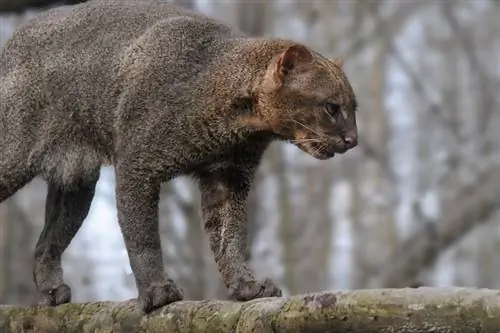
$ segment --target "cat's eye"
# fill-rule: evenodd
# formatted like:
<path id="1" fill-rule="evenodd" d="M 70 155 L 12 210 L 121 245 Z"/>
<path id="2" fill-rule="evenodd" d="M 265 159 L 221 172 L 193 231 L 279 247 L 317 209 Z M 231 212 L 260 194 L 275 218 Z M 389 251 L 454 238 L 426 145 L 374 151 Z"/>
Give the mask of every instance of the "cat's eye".
<path id="1" fill-rule="evenodd" d="M 336 117 L 338 114 L 340 110 L 340 105 L 335 103 L 327 102 L 325 105 L 326 111 L 327 109 L 328 114 L 334 117 Z"/>

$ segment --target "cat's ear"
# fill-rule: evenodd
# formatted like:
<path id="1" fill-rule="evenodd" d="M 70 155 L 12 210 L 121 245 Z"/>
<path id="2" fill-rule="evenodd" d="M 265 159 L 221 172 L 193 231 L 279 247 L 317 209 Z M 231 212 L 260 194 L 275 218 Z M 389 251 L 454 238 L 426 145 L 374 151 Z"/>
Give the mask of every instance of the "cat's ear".
<path id="1" fill-rule="evenodd" d="M 340 57 L 336 57 L 330 60 L 334 63 L 334 64 L 340 68 L 342 68 L 344 64 L 344 60 Z"/>
<path id="2" fill-rule="evenodd" d="M 286 49 L 280 56 L 278 60 L 277 67 L 278 73 L 282 75 L 287 75 L 291 71 L 302 64 L 307 64 L 312 62 L 313 58 L 311 53 L 308 48 L 302 45 L 298 44 L 294 44 Z"/>
<path id="3" fill-rule="evenodd" d="M 302 66 L 311 63 L 313 59 L 311 52 L 304 46 L 299 44 L 295 44 L 290 46 L 280 54 L 279 54 L 272 60 L 268 66 L 261 88 L 267 91 L 276 91 L 282 88 L 288 75 L 299 68 L 306 68 Z"/>

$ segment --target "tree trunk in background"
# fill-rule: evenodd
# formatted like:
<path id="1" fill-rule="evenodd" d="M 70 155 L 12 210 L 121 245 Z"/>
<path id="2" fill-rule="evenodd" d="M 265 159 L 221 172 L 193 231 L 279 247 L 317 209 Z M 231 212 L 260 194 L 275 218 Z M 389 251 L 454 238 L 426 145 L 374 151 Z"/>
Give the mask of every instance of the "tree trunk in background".
<path id="1" fill-rule="evenodd" d="M 8 284 L 9 262 L 9 258 L 7 249 L 9 244 L 8 243 L 8 229 L 9 225 L 8 216 L 8 206 L 6 202 L 2 202 L 4 203 L 0 203 L 0 304 L 7 304 L 8 294 L 8 290 L 7 286 Z"/>
<path id="2" fill-rule="evenodd" d="M 445 128 L 429 143 L 436 148 L 436 141 L 445 139 L 445 148 L 449 152 L 444 171 L 440 166 L 441 176 L 437 184 L 440 199 L 443 203 L 454 197 L 460 189 L 467 184 L 465 175 L 473 171 L 475 163 L 471 163 L 473 158 L 470 148 L 475 139 L 467 140 L 468 134 L 473 131 L 476 114 L 470 111 L 470 107 L 467 103 L 470 98 L 469 88 L 463 84 L 471 74 L 470 70 L 464 66 L 463 53 L 457 41 L 453 36 L 441 37 L 434 37 L 433 31 L 429 29 L 428 38 L 432 47 L 438 49 L 444 57 L 441 64 L 448 74 L 441 81 L 441 92 L 444 98 L 443 108 L 438 110 L 444 120 L 441 126 Z M 474 275 L 473 264 L 470 259 L 472 249 L 476 246 L 462 242 L 452 252 L 453 260 L 454 279 L 452 283 L 456 285 L 473 284 L 475 279 Z M 466 140 L 470 143 L 465 144 Z"/>
<path id="3" fill-rule="evenodd" d="M 426 196 L 430 197 L 431 193 L 435 195 L 435 200 L 438 200 L 437 188 L 438 182 L 438 172 L 429 172 L 429 170 L 437 170 L 435 163 L 435 155 L 436 146 L 441 142 L 435 127 L 435 120 L 432 113 L 434 110 L 428 104 L 431 102 L 427 102 L 418 106 L 414 111 L 414 118 L 416 122 L 416 150 L 417 158 L 412 166 L 413 173 L 416 175 L 415 187 L 415 191 L 413 195 L 412 212 L 412 224 L 405 233 L 410 235 L 403 237 L 405 240 L 418 230 L 415 226 L 419 224 L 428 223 L 435 223 L 436 215 L 428 216 L 435 212 L 425 211 L 424 206 Z M 423 57 L 419 57 L 416 66 L 418 72 L 423 73 L 429 73 L 431 65 Z M 432 30 L 426 25 L 424 25 L 424 40 L 431 36 Z M 414 92 L 412 99 L 416 102 L 422 100 L 421 94 Z M 441 267 L 436 267 L 436 271 L 443 270 L 449 271 L 450 267 L 443 264 Z M 432 277 L 429 277 L 424 280 L 420 280 L 425 284 L 432 283 Z M 438 271 L 435 275 L 439 275 Z"/>
<path id="4" fill-rule="evenodd" d="M 464 74 L 464 72 L 459 62 L 459 54 L 455 43 L 451 43 L 448 39 L 448 48 L 441 46 L 443 54 L 445 54 L 447 59 L 445 64 L 448 75 L 447 85 L 443 87 L 443 92 L 446 97 L 446 114 L 449 124 L 449 131 L 455 135 L 454 139 L 453 146 L 448 149 L 451 151 L 451 162 L 450 168 L 444 177 L 440 187 L 440 196 L 443 201 L 453 196 L 463 183 L 461 176 L 466 163 L 464 160 L 466 153 L 460 143 L 462 139 L 465 127 L 467 127 L 463 118 L 464 111 L 460 101 L 462 97 L 460 92 L 462 88 L 459 83 Z M 453 258 L 454 262 L 454 285 L 463 285 L 471 274 L 471 264 L 467 257 L 468 251 L 463 244 L 459 244 L 455 250 Z"/>
<path id="5" fill-rule="evenodd" d="M 283 281 L 286 288 L 290 294 L 295 294 L 299 288 L 297 284 L 295 273 L 295 268 L 297 257 L 295 246 L 297 236 L 299 235 L 295 229 L 295 219 L 293 215 L 291 197 L 291 193 L 289 181 L 289 174 L 283 150 L 283 145 L 278 143 L 272 146 L 273 172 L 276 178 L 278 190 L 278 196 L 277 200 L 280 214 L 279 225 L 280 240 L 282 248 L 282 261 L 284 269 L 284 276 Z"/>
<path id="6" fill-rule="evenodd" d="M 174 3 L 181 6 L 189 9 L 196 10 L 196 0 L 173 0 Z"/>
<path id="7" fill-rule="evenodd" d="M 467 22 L 461 26 L 455 10 L 457 6 L 451 6 L 445 2 L 440 3 L 441 12 L 453 34 L 453 38 L 466 61 L 468 72 L 473 84 L 477 87 L 477 94 L 473 97 L 474 101 L 474 105 L 477 109 L 474 115 L 477 124 L 472 131 L 475 139 L 475 146 L 478 147 L 478 152 L 485 161 L 491 161 L 489 158 L 492 152 L 493 144 L 492 138 L 488 135 L 487 131 L 495 113 L 495 96 L 497 93 L 498 82 L 491 80 L 489 74 L 485 69 L 483 62 L 477 51 L 478 47 L 476 45 L 475 34 L 470 32 L 471 29 L 476 28 L 476 24 L 471 24 Z M 470 4 L 466 3 L 463 6 L 465 10 L 470 9 Z M 481 162 L 475 162 L 481 165 L 478 167 L 484 167 Z"/>
<path id="8" fill-rule="evenodd" d="M 361 271 L 354 288 L 366 287 L 372 271 L 378 264 L 387 258 L 397 243 L 397 234 L 394 217 L 395 209 L 392 205 L 393 199 L 393 191 L 386 176 L 387 173 L 380 164 L 373 160 L 368 160 L 360 167 L 363 171 L 359 173 L 357 177 L 363 177 L 364 197 L 364 207 L 361 221 L 354 221 L 358 245 L 356 262 Z M 386 61 L 392 40 L 384 37 L 376 46 L 372 68 L 371 79 L 371 94 L 370 111 L 363 114 L 363 138 L 372 145 L 384 156 L 388 156 L 388 146 L 391 130 L 385 109 L 386 83 Z"/>
<path id="9" fill-rule="evenodd" d="M 300 176 L 303 180 L 303 190 L 298 190 L 302 193 L 300 202 L 301 204 L 301 211 L 295 211 L 294 216 L 301 216 L 296 227 L 298 236 L 294 242 L 300 246 L 297 249 L 297 256 L 295 260 L 295 269 L 299 287 L 297 292 L 301 293 L 325 290 L 331 287 L 331 262 L 333 231 L 333 217 L 331 213 L 331 196 L 333 188 L 334 172 L 332 169 L 332 163 L 325 162 L 317 167 L 311 167 L 304 171 Z"/>
<path id="10" fill-rule="evenodd" d="M 462 27 L 458 21 L 454 8 L 444 3 L 440 6 L 442 15 L 452 32 L 450 41 L 454 47 L 445 50 L 453 60 L 448 62 L 455 68 L 454 72 L 463 78 L 453 81 L 461 84 L 457 84 L 456 113 L 461 112 L 461 130 L 462 138 L 470 138 L 468 145 L 464 147 L 460 143 L 461 151 L 460 167 L 457 171 L 461 177 L 458 180 L 459 184 L 466 183 L 471 174 L 477 177 L 478 173 L 483 172 L 495 157 L 491 155 L 493 151 L 492 138 L 488 130 L 495 108 L 494 104 L 496 91 L 494 82 L 490 80 L 489 75 L 484 71 L 483 62 L 479 57 L 474 37 L 475 33 L 471 34 L 468 28 L 473 28 L 476 24 L 465 23 Z M 478 263 L 485 262 L 486 258 L 476 257 L 488 252 L 487 245 L 493 243 L 495 238 L 495 233 L 486 233 L 481 237 L 479 232 L 476 237 L 483 241 L 472 241 L 459 247 L 456 254 L 456 264 L 459 269 L 456 273 L 461 277 L 462 283 L 469 284 L 477 284 L 479 279 L 485 281 L 484 271 L 481 275 L 474 268 Z M 474 94 L 469 93 L 470 87 L 463 84 L 465 78 L 469 79 L 476 88 Z M 475 249 L 475 253 L 469 253 L 465 246 Z M 468 259 L 475 254 L 476 260 Z M 489 229 L 489 225 L 485 225 L 484 229 Z M 470 112 L 472 107 L 476 112 Z"/>
<path id="11" fill-rule="evenodd" d="M 0 236 L 0 266 L 1 270 L 0 279 L 0 300 L 2 304 L 31 304 L 36 301 L 36 292 L 32 277 L 33 253 L 32 243 L 33 239 L 33 226 L 21 209 L 16 204 L 12 197 L 0 205 L 0 212 L 3 216 L 0 219 L 2 224 Z"/>
<path id="12" fill-rule="evenodd" d="M 361 175 L 358 170 L 362 167 L 361 166 L 358 159 L 350 158 L 342 162 L 344 178 L 349 181 L 350 191 L 348 214 L 352 229 L 352 233 L 353 245 L 351 249 L 352 264 L 348 287 L 351 288 L 364 285 L 365 275 L 369 270 L 364 260 L 364 251 L 363 236 L 364 230 L 362 227 L 362 223 L 364 204 L 364 199 L 362 195 L 362 186 Z M 347 272 L 347 268 L 343 271 Z"/>
<path id="13" fill-rule="evenodd" d="M 190 255 L 190 285 L 186 295 L 191 299 L 196 299 L 200 300 L 206 298 L 207 288 L 207 279 L 209 279 L 206 273 L 206 260 L 214 260 L 205 254 L 211 253 L 208 243 L 208 239 L 204 233 L 204 229 L 202 223 L 200 207 L 201 203 L 198 188 L 194 182 L 190 180 L 189 186 L 191 201 L 184 206 L 183 211 L 187 225 L 186 244 L 188 248 L 187 251 Z"/>
<path id="14" fill-rule="evenodd" d="M 268 23 L 266 14 L 270 7 L 267 1 L 257 1 L 239 0 L 237 6 L 238 6 L 237 13 L 236 21 L 237 27 L 243 31 L 246 34 L 250 36 L 257 36 L 255 37 L 263 36 L 267 31 L 267 27 Z"/>

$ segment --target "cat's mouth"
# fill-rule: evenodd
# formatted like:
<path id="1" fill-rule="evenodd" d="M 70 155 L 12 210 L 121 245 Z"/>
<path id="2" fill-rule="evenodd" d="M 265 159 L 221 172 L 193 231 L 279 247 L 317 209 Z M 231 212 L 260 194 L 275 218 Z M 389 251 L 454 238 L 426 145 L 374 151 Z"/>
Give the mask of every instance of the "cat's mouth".
<path id="1" fill-rule="evenodd" d="M 313 141 L 311 142 L 300 142 L 294 143 L 298 148 L 312 156 L 317 159 L 321 160 L 325 160 L 333 157 L 337 154 L 341 154 L 345 153 L 348 149 L 345 145 L 340 145 L 333 142 L 325 142 Z"/>

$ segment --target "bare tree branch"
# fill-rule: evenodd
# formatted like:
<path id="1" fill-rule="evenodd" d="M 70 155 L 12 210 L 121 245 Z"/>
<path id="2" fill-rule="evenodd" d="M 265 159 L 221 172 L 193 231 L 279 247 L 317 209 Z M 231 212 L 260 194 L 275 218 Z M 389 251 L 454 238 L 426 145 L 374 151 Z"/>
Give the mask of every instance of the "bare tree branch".
<path id="1" fill-rule="evenodd" d="M 380 26 L 387 27 L 387 32 L 391 38 L 400 31 L 403 26 L 408 22 L 408 18 L 417 14 L 419 10 L 430 4 L 426 1 L 402 1 L 397 4 L 397 9 L 387 17 L 381 19 L 379 23 Z M 370 46 L 377 42 L 381 38 L 385 38 L 378 29 L 373 29 L 370 34 L 362 35 L 360 34 L 351 44 L 343 54 L 346 59 L 354 57 L 357 55 L 362 53 L 366 47 Z M 372 6 L 373 11 L 377 8 Z"/>
<path id="2" fill-rule="evenodd" d="M 441 253 L 459 240 L 475 227 L 484 222 L 499 209 L 500 187 L 500 169 L 496 169 L 482 176 L 474 186 L 466 188 L 457 197 L 450 200 L 443 205 L 443 214 L 439 221 L 425 223 L 423 228 L 400 246 L 389 259 L 386 264 L 380 267 L 378 275 L 372 280 L 373 286 L 382 287 L 399 287 L 406 286 L 414 282 L 422 271 L 432 265 L 439 257 Z"/>
<path id="3" fill-rule="evenodd" d="M 471 68 L 477 77 L 479 86 L 478 90 L 480 95 L 478 102 L 480 115 L 479 129 L 480 133 L 484 133 L 494 113 L 493 112 L 495 108 L 495 98 L 496 92 L 492 88 L 492 81 L 491 79 L 484 69 L 475 51 L 477 49 L 473 44 L 472 38 L 465 32 L 460 25 L 451 6 L 448 2 L 444 1 L 441 5 L 442 12 L 450 27 L 454 33 L 462 48 Z M 487 148 L 489 143 L 488 140 L 484 140 L 482 149 Z"/>

